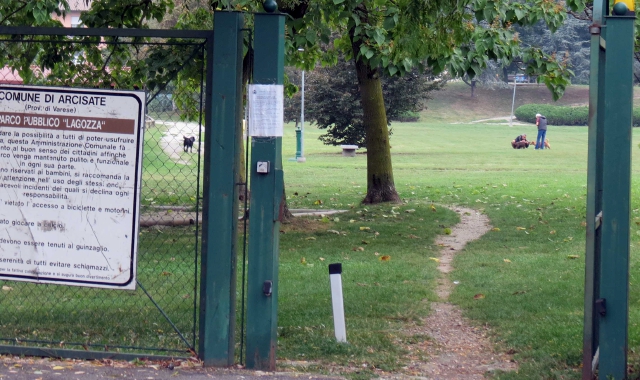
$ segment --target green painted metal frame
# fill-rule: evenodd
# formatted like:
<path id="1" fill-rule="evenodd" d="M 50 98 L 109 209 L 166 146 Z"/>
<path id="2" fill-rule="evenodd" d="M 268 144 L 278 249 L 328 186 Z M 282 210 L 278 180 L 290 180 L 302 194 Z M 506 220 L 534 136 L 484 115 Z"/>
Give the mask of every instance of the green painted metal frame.
<path id="1" fill-rule="evenodd" d="M 630 237 L 631 135 L 633 84 L 634 15 L 616 16 L 605 15 L 609 3 L 604 1 L 594 3 L 592 31 L 590 100 L 586 251 L 585 280 L 585 314 L 582 379 L 591 380 L 597 367 L 599 380 L 625 379 L 627 371 L 629 271 Z"/>
<path id="2" fill-rule="evenodd" d="M 244 14 L 237 12 L 215 12 L 214 17 L 215 35 L 208 47 L 208 57 L 213 57 L 212 69 L 207 72 L 207 85 L 206 117 L 209 122 L 205 137 L 203 232 L 202 243 L 199 356 L 206 366 L 229 366 L 234 363 L 236 304 L 236 258 L 238 203 L 238 184 L 241 167 L 239 146 L 242 138 L 237 132 L 242 119 L 242 66 L 243 48 L 242 29 L 244 25 Z"/>
<path id="3" fill-rule="evenodd" d="M 599 70 L 605 65 L 605 55 L 600 43 L 601 39 L 605 37 L 606 30 L 602 28 L 604 20 L 602 1 L 595 1 L 592 15 L 590 63 L 589 108 L 588 164 L 586 222 L 585 286 L 583 345 L 583 363 L 582 376 L 583 380 L 592 380 L 594 368 L 593 364 L 599 344 L 599 326 L 594 301 L 599 298 L 600 258 L 601 231 L 599 227 L 602 208 L 602 170 L 603 112 L 599 112 L 599 99 L 603 97 L 602 91 L 604 87 L 598 84 L 604 83 L 604 70 Z"/>
<path id="4" fill-rule="evenodd" d="M 213 53 L 214 30 L 175 30 L 141 29 L 88 28 L 68 28 L 46 27 L 14 26 L 0 26 L 0 35 L 25 35 L 76 36 L 100 36 L 170 38 L 203 39 L 207 41 L 208 47 L 207 56 L 211 57 Z M 105 359 L 132 360 L 138 358 L 148 358 L 163 360 L 188 355 L 187 351 L 182 355 L 171 356 L 142 353 L 129 353 L 125 354 L 113 352 L 89 351 L 66 349 L 53 349 L 14 345 L 0 345 L 0 351 L 16 355 L 86 359 Z M 207 65 L 207 83 L 206 87 L 210 92 L 213 66 Z M 216 120 L 206 116 L 205 123 L 208 132 Z M 228 256 L 235 257 L 235 252 L 229 251 Z M 207 252 L 203 243 L 203 256 Z M 233 73 L 241 76 L 241 70 Z M 201 326 L 204 320 L 201 313 Z M 228 346 L 234 346 L 232 340 Z M 233 75 L 227 71 L 226 76 Z M 209 206 L 204 205 L 204 211 Z M 224 319 L 231 319 L 227 315 Z M 205 297 L 201 293 L 201 299 Z M 235 313 L 231 320 L 235 319 Z M 233 334 L 229 339 L 233 340 Z M 235 209 L 237 214 L 237 203 Z M 235 276 L 233 284 L 235 287 Z M 205 194 L 205 201 L 208 195 Z M 210 178 L 205 178 L 206 182 Z M 210 100 L 207 104 L 211 104 Z M 235 297 L 235 289 L 233 296 Z"/>
<path id="5" fill-rule="evenodd" d="M 250 181 L 251 187 L 251 198 L 249 222 L 250 230 L 249 236 L 247 302 L 247 341 L 246 368 L 274 371 L 276 362 L 278 283 L 279 221 L 283 191 L 282 150 L 282 137 L 253 137 L 251 143 Z M 253 83 L 282 85 L 284 76 L 284 14 L 256 14 L 254 30 L 254 56 Z M 256 169 L 258 161 L 270 161 L 271 170 L 266 174 L 257 174 Z M 272 281 L 272 295 L 265 295 L 262 288 L 265 281 Z"/>

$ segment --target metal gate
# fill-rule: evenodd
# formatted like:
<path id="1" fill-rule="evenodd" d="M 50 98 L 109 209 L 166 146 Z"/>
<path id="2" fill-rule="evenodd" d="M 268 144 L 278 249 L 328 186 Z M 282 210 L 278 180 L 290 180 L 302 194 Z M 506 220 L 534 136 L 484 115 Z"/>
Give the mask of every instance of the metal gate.
<path id="1" fill-rule="evenodd" d="M 210 62 L 212 31 L 191 31 L 2 27 L 0 31 L 0 56 L 7 57 L 0 76 L 0 84 L 35 84 L 45 86 L 68 86 L 89 88 L 144 89 L 147 95 L 141 192 L 141 221 L 137 270 L 138 274 L 136 291 L 127 291 L 8 281 L 0 281 L 0 352 L 60 357 L 98 358 L 103 357 L 128 359 L 151 354 L 172 357 L 193 355 L 198 346 L 200 287 L 200 225 L 201 213 L 203 136 L 206 60 Z"/>

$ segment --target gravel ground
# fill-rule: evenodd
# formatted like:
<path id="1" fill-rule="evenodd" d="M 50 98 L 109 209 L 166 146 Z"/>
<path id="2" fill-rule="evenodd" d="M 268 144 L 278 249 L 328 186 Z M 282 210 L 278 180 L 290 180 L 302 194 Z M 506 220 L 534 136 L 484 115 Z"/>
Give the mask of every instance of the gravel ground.
<path id="1" fill-rule="evenodd" d="M 459 379 L 469 380 L 484 379 L 484 373 L 498 370 L 507 371 L 517 370 L 517 366 L 510 354 L 494 352 L 493 345 L 487 335 L 489 330 L 482 326 L 475 326 L 462 316 L 460 309 L 447 301 L 454 285 L 449 277 L 452 267 L 452 262 L 456 253 L 463 249 L 468 242 L 478 239 L 492 227 L 487 216 L 473 209 L 459 207 L 449 207 L 460 215 L 461 221 L 453 227 L 450 235 L 439 236 L 435 241 L 441 248 L 438 268 L 442 274 L 436 290 L 440 300 L 431 304 L 432 313 L 420 323 L 408 328 L 407 334 L 415 336 L 428 336 L 432 339 L 425 339 L 420 343 L 407 348 L 411 353 L 412 359 L 401 375 L 389 375 L 387 379 L 417 378 L 432 379 Z"/>

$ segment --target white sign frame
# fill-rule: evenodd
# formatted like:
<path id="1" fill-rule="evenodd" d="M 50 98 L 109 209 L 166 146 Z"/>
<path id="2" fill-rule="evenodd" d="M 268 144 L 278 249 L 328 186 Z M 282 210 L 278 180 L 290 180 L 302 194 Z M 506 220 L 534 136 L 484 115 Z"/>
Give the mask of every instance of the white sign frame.
<path id="1" fill-rule="evenodd" d="M 125 91 L 26 86 L 0 86 L 0 279 L 65 285 L 132 290 L 136 288 L 136 279 L 144 122 L 146 97 L 144 91 Z"/>

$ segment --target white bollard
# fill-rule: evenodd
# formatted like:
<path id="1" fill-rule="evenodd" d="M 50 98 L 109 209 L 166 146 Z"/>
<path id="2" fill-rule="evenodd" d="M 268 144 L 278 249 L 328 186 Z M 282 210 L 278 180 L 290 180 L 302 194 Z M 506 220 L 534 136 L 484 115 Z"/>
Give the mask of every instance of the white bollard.
<path id="1" fill-rule="evenodd" d="M 343 300 L 341 275 L 342 271 L 341 263 L 335 263 L 329 265 L 330 282 L 331 286 L 332 301 L 334 322 L 335 336 L 338 342 L 347 343 Z"/>

